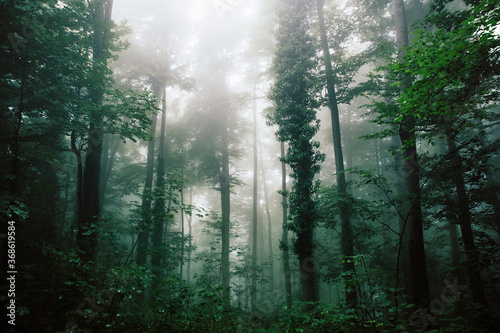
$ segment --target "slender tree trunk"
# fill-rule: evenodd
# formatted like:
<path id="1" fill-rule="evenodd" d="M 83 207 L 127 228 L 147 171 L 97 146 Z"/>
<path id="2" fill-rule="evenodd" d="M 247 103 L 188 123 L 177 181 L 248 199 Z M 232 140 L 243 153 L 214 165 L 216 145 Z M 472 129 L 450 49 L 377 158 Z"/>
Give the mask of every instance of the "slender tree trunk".
<path id="1" fill-rule="evenodd" d="M 467 194 L 463 177 L 463 169 L 462 164 L 457 147 L 453 138 L 448 137 L 447 143 L 448 143 L 449 152 L 452 157 L 452 166 L 454 173 L 454 179 L 458 197 L 459 217 L 460 226 L 462 234 L 462 239 L 464 243 L 465 251 L 467 258 L 468 275 L 472 292 L 473 299 L 476 303 L 485 304 L 486 302 L 481 279 L 478 254 L 474 241 L 472 229 L 472 225 L 469 199 Z"/>
<path id="2" fill-rule="evenodd" d="M 375 152 L 376 162 L 377 168 L 376 166 L 377 176 L 379 177 L 382 175 L 380 163 L 380 152 L 379 143 L 378 145 L 379 140 L 377 139 L 375 139 Z M 381 143 L 382 145 L 382 142 Z"/>
<path id="3" fill-rule="evenodd" d="M 284 142 L 279 143 L 281 147 L 282 183 L 282 187 L 281 191 L 282 197 L 282 213 L 283 217 L 282 226 L 282 236 L 281 243 L 282 255 L 283 267 L 285 283 L 285 291 L 287 308 L 291 310 L 292 304 L 292 297 L 291 276 L 289 260 L 288 228 L 287 226 L 288 222 L 288 211 L 286 179 L 286 163 L 283 161 L 285 157 L 285 147 Z"/>
<path id="4" fill-rule="evenodd" d="M 161 129 L 159 143 L 157 174 L 156 185 L 156 191 L 157 196 L 153 214 L 153 231 L 151 239 L 152 241 L 152 251 L 151 262 L 154 276 L 153 278 L 152 289 L 157 290 L 162 274 L 162 259 L 163 255 L 162 251 L 163 243 L 164 226 L 166 218 L 165 207 L 166 202 L 165 197 L 165 137 L 166 115 L 166 87 L 163 87 L 162 115 L 161 120 Z"/>
<path id="5" fill-rule="evenodd" d="M 257 238 L 258 230 L 258 218 L 257 214 L 258 198 L 258 166 L 257 143 L 257 112 L 255 86 L 254 84 L 253 114 L 253 195 L 252 218 L 252 273 L 251 294 L 252 310 L 255 311 L 257 310 L 257 301 L 256 297 L 257 287 L 257 258 L 258 236 Z"/>
<path id="6" fill-rule="evenodd" d="M 152 202 L 152 194 L 154 170 L 155 150 L 155 139 L 157 123 L 157 114 L 153 111 L 151 115 L 151 126 L 148 133 L 151 138 L 148 142 L 148 149 L 146 165 L 146 175 L 144 188 L 142 196 L 141 210 L 142 215 L 139 221 L 136 257 L 136 265 L 143 268 L 147 262 L 149 243 L 152 214 L 151 215 L 152 210 L 151 206 Z M 143 286 L 144 291 L 138 294 L 137 299 L 139 303 L 143 303 L 145 300 L 145 292 L 146 286 Z M 160 87 L 156 87 L 155 92 L 155 96 L 159 96 L 161 93 Z"/>
<path id="7" fill-rule="evenodd" d="M 245 293 L 245 309 L 248 311 L 250 311 L 249 298 L 250 280 L 248 277 L 245 280 L 245 286 L 246 284 Z"/>
<path id="8" fill-rule="evenodd" d="M 454 206 L 454 201 L 452 197 L 452 191 L 447 187 L 441 191 L 443 191 L 446 202 L 446 217 L 448 221 L 448 229 L 450 240 L 450 251 L 452 266 L 452 271 L 454 275 L 461 278 L 460 266 L 460 255 L 459 240 L 458 229 L 457 229 L 459 222 L 456 217 L 453 206 Z M 439 145 L 440 154 L 443 156 L 447 153 L 447 144 L 444 140 L 440 140 Z"/>
<path id="9" fill-rule="evenodd" d="M 183 163 L 181 172 L 182 182 L 180 191 L 181 201 L 181 249 L 180 270 L 180 274 L 181 280 L 183 277 L 184 255 L 185 250 L 184 239 L 185 234 L 184 217 L 184 163 Z"/>
<path id="10" fill-rule="evenodd" d="M 258 238 L 262 240 L 264 239 L 264 217 L 263 219 L 264 212 L 264 208 L 261 206 L 259 210 L 258 225 Z M 261 308 L 264 303 L 264 296 L 265 292 L 264 283 L 264 274 L 263 269 L 259 281 L 259 304 Z M 258 248 L 258 265 L 259 263 L 262 270 L 264 266 L 264 260 L 266 253 L 265 242 L 261 242 Z"/>
<path id="11" fill-rule="evenodd" d="M 142 199 L 141 209 L 143 214 L 140 220 L 138 239 L 137 244 L 136 263 L 139 267 L 146 265 L 150 231 L 151 215 L 151 199 L 153 183 L 155 152 L 155 139 L 157 123 L 157 114 L 153 112 L 151 115 L 151 126 L 148 133 L 151 138 L 148 142 L 148 149 L 146 167 L 146 173 L 145 184 Z M 161 91 L 158 87 L 155 91 L 155 96 L 160 96 Z"/>
<path id="12" fill-rule="evenodd" d="M 192 245 L 192 214 L 187 217 L 188 221 L 189 244 L 189 248 L 187 254 L 187 270 L 186 268 L 187 282 L 189 283 L 191 279 L 191 265 Z M 190 205 L 194 204 L 193 203 L 192 188 L 192 185 L 189 189 Z"/>
<path id="13" fill-rule="evenodd" d="M 180 144 L 181 154 L 181 158 L 183 159 L 181 169 L 181 186 L 180 190 L 181 218 L 181 247 L 180 270 L 180 276 L 183 280 L 184 257 L 185 253 L 185 225 L 184 220 L 185 222 L 184 216 L 185 212 L 184 207 L 184 194 L 185 178 L 184 171 L 185 167 L 184 154 L 184 139 L 182 136 Z"/>
<path id="14" fill-rule="evenodd" d="M 265 203 L 265 207 L 268 224 L 268 235 L 269 257 L 270 262 L 269 273 L 269 285 L 270 295 L 274 294 L 274 256 L 273 252 L 272 231 L 272 221 L 270 212 L 266 180 L 266 175 L 263 160 L 262 151 L 262 147 L 260 150 L 260 155 L 262 178 L 263 186 Z M 271 301 L 274 301 L 274 297 L 271 296 Z"/>
<path id="15" fill-rule="evenodd" d="M 317 0 L 317 8 L 321 42 L 323 53 L 327 83 L 328 99 L 331 116 L 333 136 L 337 185 L 339 194 L 342 196 L 347 196 L 347 188 L 346 177 L 344 171 L 344 167 L 340 127 L 339 112 L 335 88 L 335 80 L 331 60 L 323 13 L 324 0 Z M 342 233 L 343 270 L 349 276 L 346 281 L 346 285 L 351 285 L 355 267 L 352 258 L 354 256 L 353 233 L 350 218 L 349 207 L 345 204 L 341 204 L 340 209 L 340 214 Z M 346 287 L 346 298 L 347 302 L 354 306 L 357 301 L 356 286 Z"/>
<path id="16" fill-rule="evenodd" d="M 229 144 L 228 113 L 226 109 L 222 121 L 222 168 L 220 176 L 221 209 L 222 221 L 222 243 L 221 266 L 221 272 L 223 288 L 223 296 L 226 300 L 226 305 L 229 305 L 230 290 L 229 259 L 229 246 L 230 242 L 229 238 L 230 222 L 230 185 L 229 162 Z"/>
<path id="17" fill-rule="evenodd" d="M 401 284 L 403 295 L 411 295 L 412 291 L 411 284 L 411 279 L 408 245 L 409 244 L 408 237 L 409 232 L 407 226 L 408 225 L 409 207 L 408 200 L 401 200 L 401 204 L 395 207 L 398 211 L 398 227 L 399 235 L 398 254 L 396 274 L 396 289 L 399 289 Z M 401 141 L 398 135 L 391 136 L 392 144 L 395 148 L 394 160 L 396 175 L 400 176 L 396 179 L 395 192 L 397 197 L 401 197 L 405 195 L 406 191 L 405 178 L 406 180 L 406 174 L 404 170 L 403 155 L 399 150 L 402 150 Z"/>
<path id="18" fill-rule="evenodd" d="M 415 121 L 411 116 L 405 115 L 399 129 L 399 134 L 403 148 L 403 154 L 406 184 L 410 202 L 411 202 L 407 223 L 408 237 L 409 244 L 408 245 L 411 279 L 412 293 L 413 302 L 418 305 L 425 305 L 429 297 L 429 288 L 425 258 L 423 231 L 423 221 L 421 207 L 421 201 L 419 167 L 416 148 Z M 399 61 L 403 63 L 404 59 L 405 49 L 408 45 L 408 30 L 405 9 L 403 0 L 392 0 L 396 30 L 396 41 L 399 51 Z M 402 76 L 404 87 L 409 87 L 409 78 Z"/>

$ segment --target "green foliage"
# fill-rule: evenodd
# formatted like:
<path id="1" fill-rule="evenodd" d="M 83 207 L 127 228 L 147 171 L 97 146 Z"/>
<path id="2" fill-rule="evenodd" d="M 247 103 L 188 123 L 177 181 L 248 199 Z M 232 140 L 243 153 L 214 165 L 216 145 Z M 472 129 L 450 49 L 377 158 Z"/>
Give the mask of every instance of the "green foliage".
<path id="1" fill-rule="evenodd" d="M 317 193 L 317 200 L 318 219 L 325 228 L 335 228 L 338 224 L 339 226 L 340 206 L 353 207 L 356 201 L 351 195 L 339 193 L 336 185 L 329 187 L 320 187 Z M 355 210 L 349 209 L 349 215 L 355 218 L 358 211 L 360 210 Z"/>
<path id="2" fill-rule="evenodd" d="M 372 74 L 368 82 L 362 86 L 375 88 L 376 92 L 383 99 L 374 102 L 372 106 L 378 111 L 376 123 L 398 126 L 405 116 L 416 117 L 416 128 L 430 137 L 442 134 L 446 132 L 456 134 L 477 126 L 482 121 L 495 121 L 495 113 L 488 111 L 499 100 L 497 75 L 500 71 L 500 42 L 495 31 L 500 19 L 500 13 L 497 7 L 492 7 L 490 1 L 476 1 L 471 9 L 464 11 L 451 12 L 444 10 L 431 13 L 429 20 L 433 22 L 432 18 L 440 17 L 445 12 L 456 20 L 461 20 L 459 25 L 450 30 L 448 26 L 433 31 L 418 29 L 414 31 L 415 37 L 410 46 L 406 49 L 404 61 L 400 62 L 393 59 L 388 64 L 377 70 L 387 72 L 385 76 Z M 411 84 L 407 85 L 398 99 L 397 93 L 402 85 L 401 79 L 403 76 L 411 79 Z"/>
<path id="3" fill-rule="evenodd" d="M 500 43 L 496 35 L 495 30 L 500 18 L 500 11 L 496 10 L 489 10 L 488 3 L 484 2 L 470 11 L 470 16 L 462 22 L 460 27 L 451 31 L 439 30 L 432 32 L 417 30 L 417 37 L 411 47 L 406 51 L 405 63 L 393 66 L 397 72 L 404 73 L 416 78 L 410 87 L 403 93 L 401 106 L 403 114 L 411 114 L 426 120 L 436 116 L 446 120 L 462 114 L 461 120 L 465 122 L 464 126 L 476 117 L 484 118 L 487 114 L 473 108 L 476 104 L 488 105 L 498 100 L 498 86 L 495 82 L 494 75 L 500 71 L 500 54 L 498 50 Z M 467 108 L 472 111 L 467 113 Z"/>
<path id="4" fill-rule="evenodd" d="M 316 66 L 315 55 L 315 49 L 308 31 L 307 10 L 309 6 L 309 2 L 300 0 L 281 4 L 278 10 L 279 26 L 277 37 L 277 43 L 273 67 L 276 77 L 276 81 L 270 95 L 275 104 L 274 110 L 268 114 L 269 124 L 279 125 L 276 134 L 278 140 L 288 143 L 287 153 L 284 160 L 292 169 L 291 177 L 295 179 L 292 192 L 289 197 L 290 211 L 292 221 L 289 225 L 289 229 L 295 232 L 298 236 L 295 242 L 295 251 L 312 252 L 311 236 L 315 225 L 315 216 L 316 212 L 311 195 L 316 189 L 313 181 L 315 175 L 320 169 L 318 163 L 324 160 L 324 156 L 318 151 L 319 143 L 312 140 L 319 128 L 319 121 L 316 117 L 318 83 L 313 71 Z"/>
<path id="5" fill-rule="evenodd" d="M 290 320 L 282 324 L 281 328 L 288 332 L 323 332 L 327 333 L 342 332 L 388 332 L 403 331 L 408 328 L 408 324 L 404 320 L 391 322 L 380 317 L 371 316 L 350 307 L 339 305 L 322 304 L 315 307 L 313 311 L 306 311 L 310 304 L 297 301 L 289 311 Z"/>
<path id="6" fill-rule="evenodd" d="M 220 58 L 190 102 L 187 117 L 167 126 L 165 183 L 144 195 L 144 199 L 162 204 L 146 213 L 173 226 L 182 212 L 193 218 L 195 245 L 189 237 L 171 229 L 160 235 L 163 244 L 147 253 L 161 257 L 161 265 L 139 267 L 132 263 L 136 251 L 138 226 L 144 226 L 144 210 L 139 203 L 126 205 L 126 201 L 136 200 L 144 185 L 143 147 L 133 144 L 138 140 L 148 140 L 149 114 L 157 111 L 158 99 L 150 92 L 160 83 L 173 84 L 193 93 L 193 82 L 182 75 L 186 69 L 155 59 L 146 65 L 127 68 L 137 76 L 127 81 L 136 90 L 117 89 L 111 78 L 112 71 L 93 57 L 94 40 L 93 1 L 68 0 L 64 1 L 0 1 L 0 182 L 0 211 L 3 219 L 16 219 L 19 291 L 16 297 L 19 332 L 65 331 L 142 332 L 415 332 L 424 327 L 429 332 L 492 332 L 498 320 L 493 305 L 487 310 L 470 302 L 467 290 L 442 312 L 431 309 L 431 318 L 423 311 L 401 302 L 394 275 L 400 240 L 399 222 L 407 217 L 401 209 L 408 197 L 396 194 L 397 173 L 386 157 L 377 150 L 377 170 L 348 170 L 358 180 L 352 195 L 340 195 L 336 187 L 320 187 L 315 177 L 324 158 L 314 137 L 320 128 L 315 112 L 323 101 L 320 92 L 323 73 L 318 68 L 316 43 L 309 27 L 311 0 L 282 0 L 279 8 L 276 52 L 273 67 L 277 79 L 270 96 L 275 104 L 268 113 L 268 123 L 278 127 L 277 138 L 289 145 L 284 161 L 291 166 L 294 185 L 288 196 L 291 213 L 290 229 L 296 233 L 295 250 L 303 256 L 314 255 L 317 280 L 338 287 L 339 300 L 344 289 L 358 292 L 357 308 L 334 304 L 305 303 L 295 300 L 293 308 L 283 308 L 282 292 L 261 294 L 261 311 L 251 312 L 244 307 L 253 271 L 265 286 L 269 262 L 264 260 L 255 268 L 244 244 L 247 218 L 232 219 L 231 240 L 237 240 L 231 248 L 231 293 L 236 299 L 225 298 L 221 277 L 221 214 L 181 203 L 180 192 L 188 184 L 204 179 L 219 190 L 222 157 L 220 129 L 227 127 L 231 160 L 244 156 L 239 141 L 248 130 L 235 113 L 248 105 L 248 95 L 231 93 L 213 82 L 224 82 L 231 75 L 217 67 L 228 61 Z M 446 135 L 456 139 L 472 214 L 474 238 L 488 296 L 494 303 L 495 288 L 500 282 L 500 248 L 496 234 L 498 210 L 492 198 L 498 197 L 498 157 L 499 45 L 498 30 L 500 10 L 493 0 L 465 0 L 462 8 L 448 0 L 436 0 L 427 22 L 436 26 L 434 30 L 417 30 L 404 62 L 395 64 L 392 43 L 379 43 L 387 34 L 389 0 L 359 0 L 344 4 L 353 12 L 364 14 L 345 17 L 330 13 L 329 36 L 337 72 L 341 102 L 349 102 L 354 95 L 376 96 L 368 112 L 381 131 L 365 138 L 383 138 L 393 135 L 406 116 L 415 117 L 418 141 L 427 259 L 434 281 L 464 267 L 448 267 L 448 222 L 455 223 L 460 215 L 452 180 L 457 163 L 452 162 L 449 154 L 437 151 L 439 138 Z M 99 230 L 96 264 L 84 261 L 76 249 L 74 208 L 77 166 L 83 166 L 69 151 L 70 136 L 76 140 L 77 152 L 83 158 L 91 141 L 102 140 L 107 132 L 128 145 L 118 148 L 102 219 L 80 230 L 85 234 Z M 349 206 L 359 256 L 341 257 L 337 243 L 339 206 Z M 389 63 L 354 90 L 346 90 L 353 76 L 369 55 L 388 52 Z M 359 39 L 372 38 L 369 52 L 350 57 L 339 46 L 368 29 L 373 30 Z M 176 274 L 180 262 L 197 247 L 192 269 L 199 272 L 190 283 Z M 110 53 L 128 45 L 120 38 L 128 27 L 112 25 Z M 291 274 L 298 294 L 302 265 L 292 260 Z M 96 113 L 103 118 L 103 126 L 94 138 L 90 125 Z M 412 81 L 400 97 L 402 76 L 410 76 Z M 103 92 L 103 103 L 96 103 L 91 94 L 95 89 Z M 342 274 L 343 263 L 354 263 L 354 269 Z M 242 184 L 231 174 L 232 189 Z M 380 151 L 388 147 L 388 140 L 381 140 Z M 279 211 L 270 203 L 271 214 Z M 227 114 L 228 124 L 220 121 Z M 145 302 L 137 301 L 144 294 Z"/>
<path id="7" fill-rule="evenodd" d="M 123 140 L 128 139 L 134 142 L 138 139 L 147 140 L 149 137 L 147 132 L 150 126 L 151 122 L 148 116 L 150 111 L 156 112 L 159 110 L 156 106 L 158 102 L 158 98 L 154 96 L 151 92 L 144 90 L 140 92 L 136 92 L 131 90 L 123 91 L 114 88 L 107 97 L 106 106 L 104 110 L 105 122 L 105 133 L 118 134 Z"/>

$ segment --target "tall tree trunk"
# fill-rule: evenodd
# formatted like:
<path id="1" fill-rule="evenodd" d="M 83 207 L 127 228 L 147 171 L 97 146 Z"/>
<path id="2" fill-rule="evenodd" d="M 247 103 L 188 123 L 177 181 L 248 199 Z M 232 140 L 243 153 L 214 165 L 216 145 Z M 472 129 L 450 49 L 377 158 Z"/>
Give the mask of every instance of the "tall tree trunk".
<path id="1" fill-rule="evenodd" d="M 184 237 L 185 237 L 184 215 L 184 162 L 182 165 L 181 176 L 182 182 L 180 191 L 181 209 L 181 253 L 180 266 L 180 270 L 179 274 L 181 279 L 183 278 L 184 255 L 185 251 Z M 181 149 L 181 155 L 182 153 L 182 147 Z"/>
<path id="2" fill-rule="evenodd" d="M 284 142 L 280 142 L 281 152 L 281 161 L 282 171 L 282 187 L 281 191 L 282 199 L 282 213 L 283 217 L 282 224 L 282 234 L 281 243 L 282 255 L 283 267 L 285 283 L 285 292 L 287 308 L 291 310 L 292 304 L 292 297 L 291 276 L 289 260 L 288 228 L 287 226 L 288 222 L 288 211 L 286 179 L 286 163 L 284 162 L 285 156 L 285 147 Z"/>
<path id="3" fill-rule="evenodd" d="M 307 157 L 299 158 L 297 170 L 297 177 L 294 187 L 297 194 L 296 197 L 304 203 L 304 209 L 297 213 L 297 219 L 302 222 L 309 222 L 301 225 L 299 230 L 295 230 L 297 236 L 297 240 L 295 246 L 299 261 L 299 266 L 303 297 L 305 302 L 315 303 L 318 301 L 317 288 L 316 265 L 313 253 L 313 246 L 314 226 L 311 220 L 311 212 L 314 208 L 314 203 L 311 197 L 311 188 L 312 182 L 308 168 L 310 161 Z M 312 310 L 312 306 L 307 308 Z"/>
<path id="4" fill-rule="evenodd" d="M 403 154 L 406 184 L 410 202 L 411 202 L 407 223 L 408 237 L 408 245 L 413 303 L 419 305 L 423 305 L 428 301 L 429 295 L 429 288 L 425 258 L 423 231 L 423 221 L 421 207 L 421 201 L 419 167 L 416 148 L 415 121 L 411 116 L 405 115 L 399 129 L 399 134 L 403 148 Z M 405 9 L 403 0 L 392 0 L 396 30 L 396 43 L 399 50 L 399 61 L 403 63 L 404 59 L 405 49 L 408 45 L 408 30 Z M 403 87 L 409 87 L 409 78 L 402 76 Z"/>
<path id="5" fill-rule="evenodd" d="M 286 161 L 293 170 L 291 176 L 295 179 L 290 197 L 290 213 L 294 221 L 288 226 L 297 235 L 294 244 L 294 249 L 299 259 L 300 275 L 303 299 L 311 304 L 311 311 L 318 299 L 315 260 L 313 255 L 314 247 L 313 236 L 317 218 L 313 193 L 316 188 L 314 178 L 320 169 L 318 163 L 325 158 L 318 150 L 319 144 L 312 139 L 319 128 L 316 116 L 317 102 L 315 98 L 316 83 L 311 71 L 317 66 L 313 60 L 315 52 L 314 44 L 309 32 L 308 15 L 310 10 L 311 2 L 307 0 L 288 1 L 282 0 L 278 6 L 278 23 L 277 44 L 273 66 L 276 76 L 276 81 L 272 90 L 271 97 L 276 104 L 276 108 L 270 115 L 271 124 L 278 124 L 277 134 L 280 141 L 285 141 L 289 143 Z"/>
<path id="6" fill-rule="evenodd" d="M 93 267 L 96 259 L 98 238 L 98 232 L 97 228 L 101 214 L 100 209 L 100 180 L 103 137 L 102 125 L 103 119 L 101 109 L 103 101 L 106 75 L 107 68 L 108 50 L 110 39 L 110 26 L 113 0 L 91 2 L 95 7 L 94 33 L 93 68 L 97 79 L 90 92 L 91 101 L 94 108 L 90 115 L 90 127 L 88 148 L 85 160 L 85 168 L 83 176 L 83 212 L 78 224 L 77 245 L 82 255 L 82 259 Z"/>
<path id="7" fill-rule="evenodd" d="M 191 214 L 187 217 L 188 221 L 188 225 L 189 243 L 188 247 L 189 246 L 187 254 L 187 267 L 186 269 L 187 281 L 189 284 L 191 277 L 191 265 L 192 245 L 192 214 Z M 193 204 L 192 187 L 191 185 L 189 189 L 190 205 L 192 205 Z"/>
<path id="8" fill-rule="evenodd" d="M 331 60 L 323 12 L 324 0 L 317 0 L 317 8 L 320 33 L 327 82 L 328 102 L 331 114 L 336 171 L 336 176 L 338 191 L 341 196 L 347 196 L 347 188 L 346 177 L 344 171 L 344 167 L 340 127 L 339 112 L 335 88 L 335 80 Z M 349 287 L 352 283 L 352 277 L 355 269 L 353 257 L 354 256 L 353 233 L 350 218 L 349 207 L 345 204 L 340 204 L 340 214 L 342 233 L 342 241 L 343 269 L 348 277 L 345 283 L 349 286 L 346 289 L 346 301 L 352 305 L 356 305 L 357 300 L 356 286 Z"/>
<path id="9" fill-rule="evenodd" d="M 403 148 L 404 166 L 406 177 L 406 184 L 410 205 L 407 222 L 408 243 L 410 274 L 411 281 L 413 302 L 418 305 L 424 305 L 429 297 L 429 289 L 425 256 L 423 232 L 423 220 L 421 208 L 421 200 L 419 168 L 415 140 L 416 140 L 415 133 L 412 129 L 414 128 L 412 118 L 403 119 L 403 123 L 400 128 L 400 136 L 402 144 L 407 146 Z"/>
<path id="10" fill-rule="evenodd" d="M 153 183 L 155 152 L 155 139 L 157 123 L 157 114 L 152 111 L 151 118 L 151 126 L 148 133 L 151 138 L 148 142 L 148 149 L 146 165 L 146 175 L 141 207 L 142 213 L 143 215 L 140 221 L 137 247 L 136 262 L 138 266 L 145 266 L 147 259 L 147 251 L 149 240 L 150 227 L 149 227 L 151 220 L 151 199 Z M 157 88 L 155 91 L 155 96 L 159 96 L 161 93 L 161 88 Z"/>
<path id="11" fill-rule="evenodd" d="M 264 208 L 261 206 L 259 210 L 258 225 L 257 230 L 258 228 L 258 239 L 264 240 L 264 220 L 263 216 L 264 214 Z M 259 299 L 258 303 L 261 308 L 264 303 L 264 298 L 265 290 L 264 286 L 265 282 L 264 281 L 264 274 L 262 270 L 261 277 L 259 280 Z M 266 253 L 265 242 L 261 242 L 258 248 L 258 253 L 257 255 L 259 259 L 258 263 L 262 269 L 264 266 L 264 260 Z"/>
<path id="12" fill-rule="evenodd" d="M 257 299 L 256 295 L 257 289 L 257 258 L 258 236 L 257 238 L 258 230 L 258 218 L 257 214 L 258 206 L 258 166 L 257 143 L 257 109 L 256 100 L 255 85 L 254 84 L 253 103 L 253 190 L 252 223 L 252 271 L 251 294 L 252 310 L 255 311 L 257 310 Z"/>
<path id="13" fill-rule="evenodd" d="M 399 205 L 395 208 L 398 212 L 398 228 L 399 234 L 398 243 L 398 257 L 396 265 L 396 289 L 402 288 L 403 295 L 409 295 L 412 293 L 409 260 L 408 243 L 408 227 L 409 206 L 408 201 L 403 199 Z M 402 150 L 401 141 L 398 134 L 391 137 L 393 147 L 395 147 L 394 160 L 396 175 L 401 176 L 396 179 L 395 192 L 397 197 L 403 197 L 406 192 L 406 186 L 405 184 L 406 174 L 404 170 L 403 154 L 399 151 Z M 396 298 L 396 302 L 399 303 L 399 298 Z"/>
<path id="14" fill-rule="evenodd" d="M 222 121 L 222 166 L 220 176 L 221 213 L 222 217 L 222 242 L 221 265 L 221 271 L 223 290 L 223 296 L 226 300 L 226 305 L 229 305 L 230 289 L 229 249 L 230 211 L 230 185 L 229 162 L 229 147 L 228 110 L 225 110 Z"/>
<path id="15" fill-rule="evenodd" d="M 163 87 L 163 94 L 160 138 L 159 139 L 159 148 L 157 162 L 158 163 L 157 170 L 156 189 L 155 193 L 157 194 L 153 215 L 153 231 L 151 239 L 152 243 L 152 249 L 151 262 L 154 276 L 153 277 L 152 290 L 157 290 L 162 274 L 162 259 L 163 255 L 162 251 L 163 243 L 164 226 L 166 218 L 165 207 L 166 202 L 165 197 L 165 137 L 166 115 L 166 87 Z"/>
<path id="16" fill-rule="evenodd" d="M 154 169 L 155 151 L 155 139 L 157 123 L 157 114 L 153 111 L 151 115 L 151 126 L 148 133 L 150 137 L 148 144 L 148 148 L 146 166 L 146 175 L 144 188 L 142 196 L 141 210 L 142 215 L 139 221 L 136 257 L 136 265 L 143 268 L 146 264 L 147 260 L 150 234 L 151 219 L 152 217 L 151 201 L 153 184 Z M 145 293 L 144 291 L 138 295 L 138 302 L 144 302 L 145 298 Z M 161 87 L 156 87 L 154 90 L 155 96 L 160 96 L 161 92 Z"/>
<path id="17" fill-rule="evenodd" d="M 269 289 L 271 297 L 271 301 L 274 301 L 274 295 L 273 297 L 274 289 L 274 256 L 273 252 L 272 231 L 272 221 L 269 206 L 268 191 L 267 193 L 266 175 L 263 160 L 262 151 L 262 147 L 260 150 L 260 155 L 262 178 L 263 185 L 265 204 L 265 209 L 267 218 L 268 230 L 268 236 L 269 258 L 270 263 L 269 272 Z"/>
<path id="18" fill-rule="evenodd" d="M 485 304 L 486 302 L 481 280 L 478 253 L 474 242 L 472 228 L 469 199 L 467 194 L 463 177 L 463 168 L 458 149 L 453 138 L 448 136 L 447 142 L 452 161 L 452 166 L 454 174 L 454 179 L 457 192 L 459 212 L 459 219 L 465 251 L 467 258 L 468 275 L 472 292 L 473 300 L 478 303 Z"/>
<path id="19" fill-rule="evenodd" d="M 457 226 L 458 226 L 459 222 L 456 217 L 454 209 L 454 201 L 452 197 L 452 191 L 447 187 L 441 190 L 444 194 L 446 202 L 446 217 L 448 221 L 448 229 L 450 240 L 450 251 L 452 266 L 453 275 L 462 278 L 459 265 L 460 265 L 460 257 L 459 238 Z M 447 144 L 444 140 L 440 140 L 438 145 L 440 154 L 443 156 L 447 154 Z"/>

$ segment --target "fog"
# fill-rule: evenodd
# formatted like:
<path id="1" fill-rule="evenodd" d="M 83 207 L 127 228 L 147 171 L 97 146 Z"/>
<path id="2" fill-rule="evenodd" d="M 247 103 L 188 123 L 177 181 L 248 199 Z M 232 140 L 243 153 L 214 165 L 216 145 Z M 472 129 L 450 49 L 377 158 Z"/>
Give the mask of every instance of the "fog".
<path id="1" fill-rule="evenodd" d="M 399 332 L 403 331 L 488 332 L 498 327 L 500 266 L 499 81 L 500 56 L 498 34 L 500 13 L 493 1 L 371 0 L 89 0 L 1 1 L 1 79 L 0 172 L 3 188 L 0 193 L 2 261 L 8 275 L 0 299 L 6 303 L 8 332 L 46 332 Z"/>

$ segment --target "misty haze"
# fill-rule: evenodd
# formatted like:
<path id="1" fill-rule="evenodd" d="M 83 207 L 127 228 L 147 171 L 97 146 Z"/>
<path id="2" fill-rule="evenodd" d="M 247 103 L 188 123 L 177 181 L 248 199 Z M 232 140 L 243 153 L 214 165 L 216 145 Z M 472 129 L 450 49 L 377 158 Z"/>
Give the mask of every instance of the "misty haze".
<path id="1" fill-rule="evenodd" d="M 493 0 L 0 0 L 0 162 L 0 229 L 2 332 L 217 332 L 498 332 L 500 319 L 500 6 Z"/>

